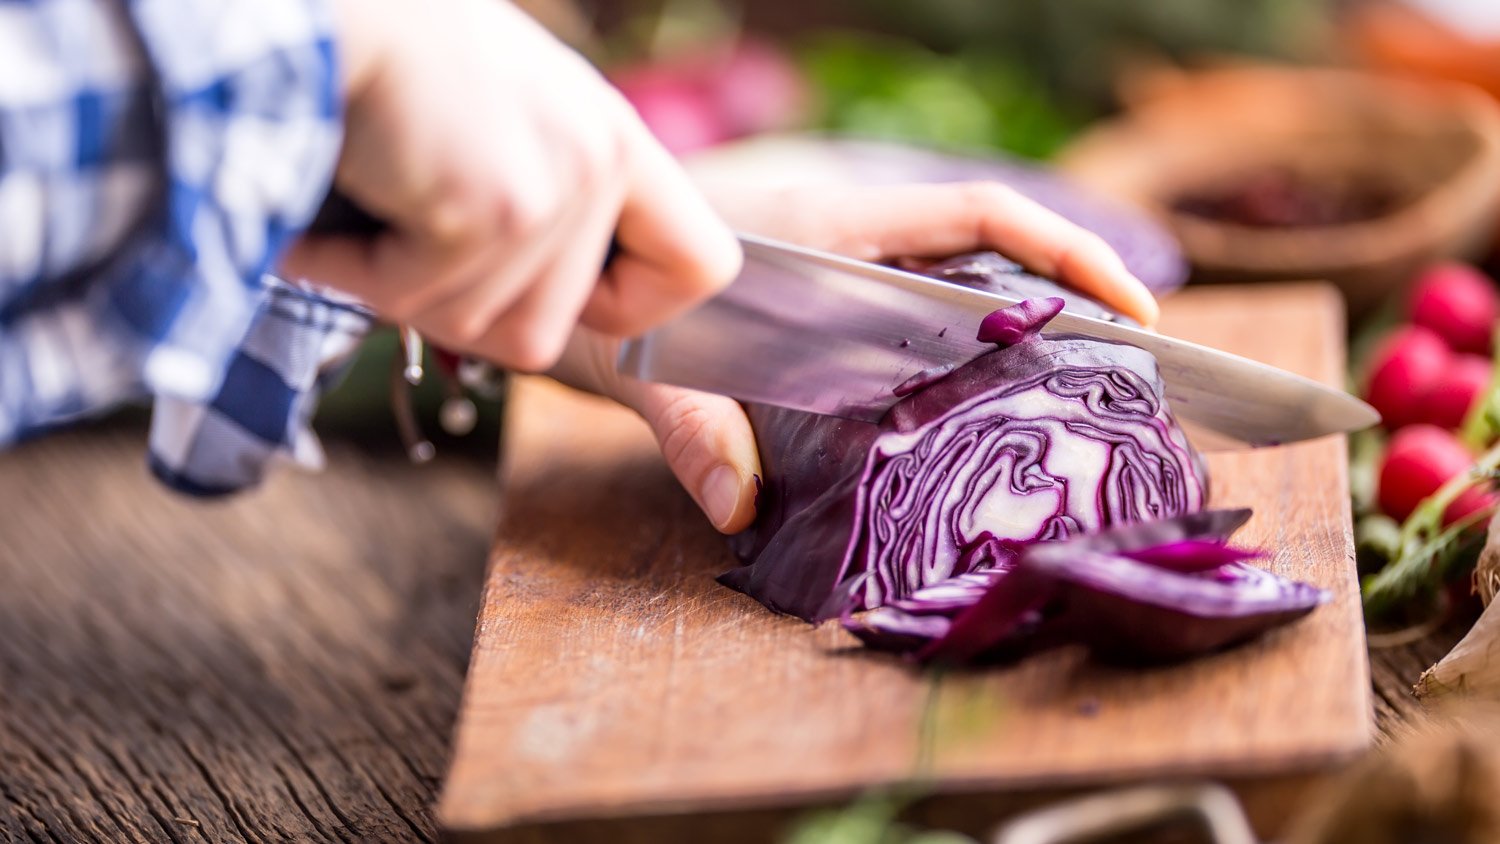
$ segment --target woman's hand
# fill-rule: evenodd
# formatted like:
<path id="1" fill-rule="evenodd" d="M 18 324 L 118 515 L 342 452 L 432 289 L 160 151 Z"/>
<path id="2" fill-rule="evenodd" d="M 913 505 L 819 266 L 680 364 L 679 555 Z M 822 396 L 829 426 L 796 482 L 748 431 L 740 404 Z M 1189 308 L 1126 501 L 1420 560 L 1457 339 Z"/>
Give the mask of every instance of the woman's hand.
<path id="1" fill-rule="evenodd" d="M 347 103 L 346 136 L 334 183 L 350 198 L 392 227 L 371 241 L 334 237 L 305 237 L 285 256 L 283 271 L 355 294 L 386 318 L 412 326 L 437 344 L 524 371 L 552 365 L 578 322 L 619 337 L 638 333 L 711 295 L 732 280 L 741 259 L 737 243 L 674 160 L 653 139 L 629 105 L 586 61 L 509 3 L 492 0 L 451 0 L 431 5 L 402 0 L 336 0 Z M 613 234 L 623 249 L 603 276 L 599 272 Z"/>
<path id="2" fill-rule="evenodd" d="M 717 204 L 727 220 L 741 230 L 874 262 L 903 257 L 941 257 L 994 248 L 1037 273 L 1062 280 L 1149 326 L 1159 314 L 1153 297 L 1102 240 L 1002 186 L 987 183 L 853 188 L 818 187 L 723 199 Z M 616 374 L 613 365 L 619 342 L 586 329 L 579 329 L 552 375 L 568 383 L 612 398 L 637 411 L 650 424 L 674 473 L 719 530 L 730 534 L 748 527 L 754 518 L 754 502 L 760 468 L 751 428 L 741 407 L 731 399 L 670 386 L 642 382 Z"/>

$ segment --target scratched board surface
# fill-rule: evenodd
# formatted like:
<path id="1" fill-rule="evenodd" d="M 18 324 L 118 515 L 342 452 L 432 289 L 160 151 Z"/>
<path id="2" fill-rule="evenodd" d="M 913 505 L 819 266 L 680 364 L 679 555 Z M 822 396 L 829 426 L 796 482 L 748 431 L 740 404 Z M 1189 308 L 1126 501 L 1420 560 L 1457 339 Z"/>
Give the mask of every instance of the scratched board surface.
<path id="1" fill-rule="evenodd" d="M 1319 770 L 1359 753 L 1371 739 L 1370 689 L 1349 529 L 1344 442 L 1340 436 L 1264 450 L 1209 455 L 1216 506 L 1254 506 L 1256 514 L 1240 538 L 1275 551 L 1268 568 L 1331 589 L 1335 600 L 1304 620 L 1244 647 L 1188 664 L 1149 670 L 1102 667 L 1067 649 L 1004 668 L 937 676 L 862 650 L 835 624 L 817 628 L 774 614 L 712 579 L 735 562 L 663 465 L 643 424 L 620 409 L 540 381 L 522 381 L 508 419 L 504 512 L 493 554 L 440 819 L 454 833 L 548 841 L 570 822 L 601 832 L 601 840 L 629 840 L 630 818 L 690 819 L 835 800 L 865 788 L 910 780 L 922 751 L 928 792 L 995 794 L 1192 774 L 1250 778 Z M 1329 287 L 1308 285 L 1194 289 L 1167 301 L 1162 330 L 1338 384 L 1343 360 L 1341 308 Z"/>

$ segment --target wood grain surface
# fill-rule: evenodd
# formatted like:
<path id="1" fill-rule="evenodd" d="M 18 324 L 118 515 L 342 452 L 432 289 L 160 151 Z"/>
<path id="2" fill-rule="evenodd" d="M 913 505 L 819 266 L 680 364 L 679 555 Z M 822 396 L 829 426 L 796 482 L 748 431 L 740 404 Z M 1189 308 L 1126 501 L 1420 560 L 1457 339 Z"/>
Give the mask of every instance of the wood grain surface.
<path id="1" fill-rule="evenodd" d="M 1147 671 L 1103 668 L 1066 651 L 1041 655 L 1013 668 L 937 676 L 859 649 L 836 625 L 813 629 L 714 583 L 713 576 L 733 564 L 722 543 L 673 483 L 640 422 L 614 407 L 538 382 L 525 382 L 512 401 L 502 521 L 488 576 L 452 764 L 439 809 L 444 824 L 460 833 L 500 829 L 545 838 L 548 823 L 714 811 L 732 819 L 714 834 L 740 829 L 735 813 L 837 797 L 917 776 L 919 750 L 934 790 L 985 793 L 1203 772 L 1234 777 L 1281 776 L 1325 767 L 1362 751 L 1372 737 L 1370 684 L 1353 568 L 1343 438 L 1210 457 L 1216 504 L 1257 509 L 1242 538 L 1276 551 L 1268 567 L 1331 589 L 1336 599 L 1305 620 L 1243 648 L 1181 666 Z M 1342 379 L 1343 334 L 1338 299 L 1327 286 L 1196 289 L 1169 300 L 1163 329 L 1334 383 Z M 605 825 L 601 836 L 619 840 L 624 831 Z"/>
<path id="2" fill-rule="evenodd" d="M 430 805 L 443 771 L 493 522 L 493 462 L 453 455 L 418 470 L 398 456 L 335 445 L 324 475 L 282 472 L 264 489 L 227 501 L 199 502 L 164 491 L 144 470 L 144 428 L 128 424 L 86 428 L 31 443 L 0 456 L 0 841 L 75 842 L 353 842 L 438 840 Z"/>

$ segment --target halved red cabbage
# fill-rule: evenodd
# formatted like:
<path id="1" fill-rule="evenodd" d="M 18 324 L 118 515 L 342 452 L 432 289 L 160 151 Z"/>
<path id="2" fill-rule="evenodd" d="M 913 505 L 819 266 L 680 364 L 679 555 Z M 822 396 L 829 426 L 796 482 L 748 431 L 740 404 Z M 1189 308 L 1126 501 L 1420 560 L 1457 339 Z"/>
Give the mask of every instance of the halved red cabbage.
<path id="1" fill-rule="evenodd" d="M 756 525 L 732 543 L 746 565 L 722 575 L 722 582 L 751 595 L 774 610 L 813 620 L 830 616 L 830 598 L 846 593 L 853 608 L 874 608 L 914 596 L 923 589 L 958 575 L 1012 566 L 1026 545 L 1199 511 L 1205 502 L 1205 471 L 1165 404 L 1155 359 L 1142 349 L 1092 339 L 1042 336 L 1037 330 L 1057 312 L 1054 302 L 1027 302 L 991 317 L 985 334 L 1007 344 L 961 367 L 904 385 L 908 392 L 877 425 L 760 406 L 748 408 L 760 445 L 765 480 Z M 927 268 L 935 277 L 965 276 L 969 282 L 1034 298 L 1036 293 L 1062 299 L 1069 311 L 1107 313 L 1098 303 L 1041 279 L 1018 274 L 1002 258 L 980 255 L 955 258 Z"/>
<path id="2" fill-rule="evenodd" d="M 908 599 L 855 616 L 845 613 L 844 626 L 871 646 L 916 654 L 922 660 L 963 663 L 992 653 L 1023 650 L 1030 646 L 1077 642 L 1106 657 L 1136 661 L 1167 661 L 1215 651 L 1306 614 L 1329 598 L 1326 591 L 1243 564 L 1257 553 L 1227 545 L 1228 537 L 1251 515 L 1248 510 L 1208 511 L 1026 547 L 1011 568 L 987 573 L 982 583 L 973 575 L 930 586 Z"/>

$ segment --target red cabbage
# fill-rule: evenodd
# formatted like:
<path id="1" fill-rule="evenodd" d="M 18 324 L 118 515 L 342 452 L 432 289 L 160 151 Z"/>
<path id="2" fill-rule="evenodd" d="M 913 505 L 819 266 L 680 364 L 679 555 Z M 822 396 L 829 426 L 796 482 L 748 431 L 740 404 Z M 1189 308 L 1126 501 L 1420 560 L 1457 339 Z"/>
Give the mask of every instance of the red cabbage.
<path id="1" fill-rule="evenodd" d="M 1326 592 L 1243 564 L 1257 553 L 1227 546 L 1228 536 L 1248 519 L 1249 510 L 1208 511 L 1026 547 L 1008 570 L 990 572 L 982 583 L 972 576 L 930 586 L 908 599 L 852 617 L 846 613 L 843 624 L 872 647 L 913 653 L 923 660 L 966 662 L 985 655 L 1068 642 L 1086 643 L 1099 656 L 1136 661 L 1174 660 L 1218 650 L 1304 615 L 1329 598 Z"/>
<path id="2" fill-rule="evenodd" d="M 985 336 L 1007 344 L 955 370 L 920 378 L 878 425 L 760 406 L 748 408 L 760 445 L 765 476 L 757 523 L 732 543 L 745 564 L 720 579 L 778 611 L 815 621 L 835 614 L 833 597 L 846 593 L 853 609 L 873 608 L 905 599 L 959 574 L 1011 567 L 1026 545 L 1199 511 L 1205 502 L 1205 471 L 1164 402 L 1155 358 L 1138 348 L 1085 338 L 1041 336 L 1037 331 L 1057 306 L 1032 301 L 991 316 Z M 1070 312 L 1106 313 L 1096 301 L 1016 271 L 998 255 L 958 257 L 927 268 L 927 273 L 1030 297 L 1060 297 Z"/>
<path id="3" fill-rule="evenodd" d="M 980 254 L 914 267 L 931 275 L 1024 299 L 983 319 L 977 337 L 998 347 L 967 364 L 921 373 L 894 390 L 899 400 L 877 425 L 760 406 L 747 408 L 760 444 L 765 479 L 756 524 L 731 542 L 744 564 L 720 578 L 775 610 L 815 621 L 839 615 L 845 627 L 870 646 L 949 663 L 1022 654 L 1061 643 L 1081 643 L 1103 657 L 1141 661 L 1178 659 L 1217 650 L 1299 617 L 1328 599 L 1327 592 L 1246 565 L 1258 552 L 1228 545 L 1228 537 L 1249 518 L 1249 510 L 1207 511 L 1204 466 L 1168 410 L 1154 357 L 1138 348 L 1085 338 L 1041 335 L 1044 325 L 1062 310 L 1113 319 L 1097 302 L 1025 273 L 995 254 Z"/>

